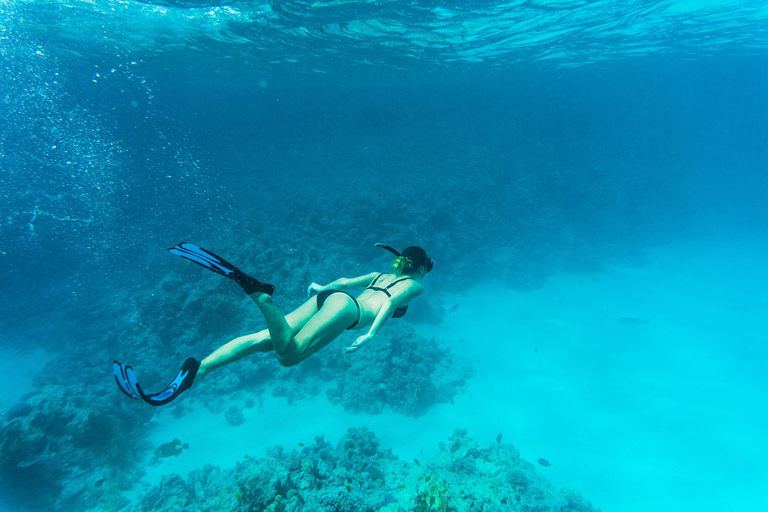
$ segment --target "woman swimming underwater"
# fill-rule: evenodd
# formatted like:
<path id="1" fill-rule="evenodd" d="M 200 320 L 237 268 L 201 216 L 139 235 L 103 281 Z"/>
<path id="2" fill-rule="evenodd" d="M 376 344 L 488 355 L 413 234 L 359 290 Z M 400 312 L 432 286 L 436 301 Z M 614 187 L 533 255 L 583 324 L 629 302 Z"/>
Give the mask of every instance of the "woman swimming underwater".
<path id="1" fill-rule="evenodd" d="M 191 358 L 187 359 L 178 374 L 162 392 L 151 394 L 145 393 L 140 386 L 132 367 L 115 361 L 112 368 L 119 388 L 130 397 L 157 406 L 170 402 L 204 376 L 214 370 L 254 353 L 273 351 L 282 366 L 294 366 L 326 346 L 346 330 L 368 330 L 343 350 L 347 353 L 353 352 L 374 338 L 388 318 L 398 318 L 404 315 L 410 302 L 422 293 L 421 282 L 432 269 L 435 263 L 422 248 L 413 246 L 399 252 L 386 244 L 375 244 L 396 254 L 391 273 L 372 273 L 353 278 L 340 278 L 324 286 L 312 282 L 308 289 L 309 300 L 285 316 L 273 302 L 274 285 L 258 281 L 215 254 L 193 244 L 182 243 L 168 250 L 172 253 L 199 264 L 236 282 L 256 304 L 266 320 L 267 328 L 259 332 L 239 337 L 222 346 L 201 361 Z M 356 298 L 344 290 L 361 286 L 363 290 Z"/>

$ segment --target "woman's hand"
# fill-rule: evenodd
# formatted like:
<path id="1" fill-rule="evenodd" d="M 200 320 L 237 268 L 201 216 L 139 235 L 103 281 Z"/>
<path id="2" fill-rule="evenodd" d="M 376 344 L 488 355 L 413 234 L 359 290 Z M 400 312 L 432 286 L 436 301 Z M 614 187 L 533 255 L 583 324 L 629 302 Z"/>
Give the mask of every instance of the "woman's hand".
<path id="1" fill-rule="evenodd" d="M 325 287 L 317 283 L 313 282 L 309 285 L 308 290 L 308 297 L 312 295 L 313 291 L 315 293 L 319 293 L 325 290 Z"/>
<path id="2" fill-rule="evenodd" d="M 350 353 L 355 351 L 368 342 L 374 337 L 368 333 L 357 338 L 355 342 L 351 345 L 343 348 L 345 353 Z"/>

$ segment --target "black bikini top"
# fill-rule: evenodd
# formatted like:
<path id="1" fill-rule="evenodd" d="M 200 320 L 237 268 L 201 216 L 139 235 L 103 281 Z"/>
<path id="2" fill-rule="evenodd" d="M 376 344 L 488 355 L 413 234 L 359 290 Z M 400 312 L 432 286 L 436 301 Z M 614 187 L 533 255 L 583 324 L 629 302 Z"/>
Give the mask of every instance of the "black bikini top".
<path id="1" fill-rule="evenodd" d="M 395 280 L 388 285 L 384 288 L 375 286 L 375 285 L 378 280 L 383 274 L 379 274 L 371 283 L 366 289 L 384 292 L 388 297 L 392 297 L 388 289 L 398 283 L 407 280 L 414 278 L 408 276 Z M 392 314 L 392 318 L 399 318 L 405 315 L 409 306 L 404 306 L 396 309 Z"/>

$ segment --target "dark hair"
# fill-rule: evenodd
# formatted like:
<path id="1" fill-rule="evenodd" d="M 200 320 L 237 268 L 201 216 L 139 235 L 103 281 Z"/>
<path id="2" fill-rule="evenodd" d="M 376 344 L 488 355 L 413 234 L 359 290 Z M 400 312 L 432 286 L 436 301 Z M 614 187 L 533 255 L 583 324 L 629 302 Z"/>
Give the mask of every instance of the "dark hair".
<path id="1" fill-rule="evenodd" d="M 393 263 L 393 269 L 396 274 L 402 274 L 416 271 L 420 266 L 424 266 L 428 269 L 428 263 L 430 260 L 425 250 L 416 246 L 412 246 L 403 250 L 400 256 L 396 257 Z"/>

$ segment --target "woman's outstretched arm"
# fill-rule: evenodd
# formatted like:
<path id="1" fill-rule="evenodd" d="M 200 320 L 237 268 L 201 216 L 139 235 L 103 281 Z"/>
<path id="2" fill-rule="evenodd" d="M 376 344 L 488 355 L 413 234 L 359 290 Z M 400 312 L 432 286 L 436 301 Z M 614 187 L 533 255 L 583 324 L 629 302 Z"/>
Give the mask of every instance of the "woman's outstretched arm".
<path id="1" fill-rule="evenodd" d="M 357 338 L 353 344 L 343 349 L 348 353 L 356 350 L 366 343 L 373 339 L 379 330 L 398 308 L 409 303 L 421 294 L 423 290 L 422 286 L 418 282 L 412 281 L 410 285 L 398 293 L 389 297 L 377 315 L 367 333 Z"/>

